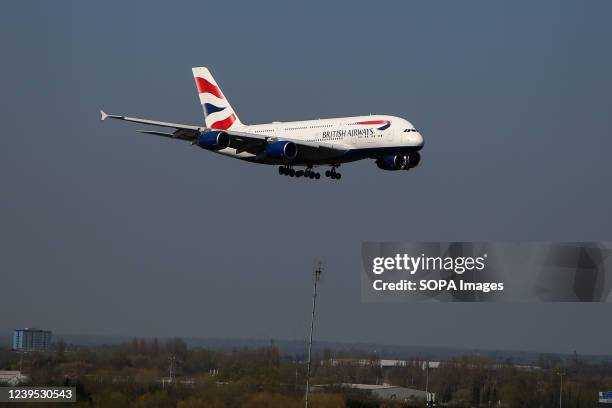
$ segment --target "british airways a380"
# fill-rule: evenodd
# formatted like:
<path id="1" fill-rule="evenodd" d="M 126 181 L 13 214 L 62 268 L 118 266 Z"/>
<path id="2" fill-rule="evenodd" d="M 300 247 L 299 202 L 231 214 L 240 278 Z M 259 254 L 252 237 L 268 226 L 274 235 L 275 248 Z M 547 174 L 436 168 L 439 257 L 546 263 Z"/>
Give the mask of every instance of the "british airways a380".
<path id="1" fill-rule="evenodd" d="M 101 119 L 110 118 L 165 128 L 161 130 L 138 130 L 143 133 L 187 141 L 203 149 L 245 161 L 278 166 L 279 175 L 320 179 L 320 174 L 316 169 L 326 166 L 325 176 L 334 179 L 341 179 L 341 174 L 337 170 L 341 164 L 371 158 L 381 170 L 408 170 L 416 167 L 421 159 L 420 152 L 424 143 L 422 136 L 409 121 L 399 117 L 384 115 L 374 115 L 248 125 L 243 124 L 209 71 L 206 67 L 197 67 L 192 69 L 201 104 L 205 114 L 205 126 L 178 124 L 117 115 L 110 115 L 101 110 Z"/>

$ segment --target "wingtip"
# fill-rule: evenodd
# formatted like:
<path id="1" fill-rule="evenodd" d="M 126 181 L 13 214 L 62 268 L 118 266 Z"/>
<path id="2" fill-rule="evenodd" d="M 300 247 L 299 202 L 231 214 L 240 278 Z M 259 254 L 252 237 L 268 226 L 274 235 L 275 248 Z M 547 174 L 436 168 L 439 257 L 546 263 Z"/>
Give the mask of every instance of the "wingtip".
<path id="1" fill-rule="evenodd" d="M 107 114 L 102 110 L 100 110 L 101 117 L 101 121 L 104 121 L 109 115 Z"/>

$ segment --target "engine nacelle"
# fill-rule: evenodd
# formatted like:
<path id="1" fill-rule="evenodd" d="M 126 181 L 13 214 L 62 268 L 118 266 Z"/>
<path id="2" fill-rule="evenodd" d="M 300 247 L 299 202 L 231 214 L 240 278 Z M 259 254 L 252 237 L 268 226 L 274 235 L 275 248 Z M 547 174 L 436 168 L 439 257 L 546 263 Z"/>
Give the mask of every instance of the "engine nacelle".
<path id="1" fill-rule="evenodd" d="M 402 170 L 400 169 L 408 170 L 415 167 L 419 164 L 421 160 L 421 156 L 419 152 L 412 152 L 407 155 L 395 155 L 385 156 L 377 159 L 376 163 L 379 168 L 385 170 Z"/>
<path id="2" fill-rule="evenodd" d="M 298 149 L 296 144 L 292 142 L 288 141 L 279 141 L 268 144 L 266 147 L 265 150 L 266 155 L 273 158 L 282 159 L 288 159 L 290 160 L 295 159 L 298 153 Z"/>
<path id="3" fill-rule="evenodd" d="M 197 143 L 198 146 L 204 149 L 211 150 L 220 150 L 224 149 L 228 147 L 230 143 L 230 138 L 228 133 L 221 131 L 217 131 L 213 130 L 206 132 L 202 133 L 198 136 Z"/>
<path id="4" fill-rule="evenodd" d="M 379 168 L 385 170 L 398 170 L 403 169 L 407 161 L 407 157 L 403 155 L 391 155 L 389 156 L 384 156 L 377 159 L 376 163 Z"/>
<path id="5" fill-rule="evenodd" d="M 408 154 L 406 161 L 405 168 L 407 170 L 415 167 L 419 164 L 421 160 L 421 156 L 419 152 L 413 152 Z"/>

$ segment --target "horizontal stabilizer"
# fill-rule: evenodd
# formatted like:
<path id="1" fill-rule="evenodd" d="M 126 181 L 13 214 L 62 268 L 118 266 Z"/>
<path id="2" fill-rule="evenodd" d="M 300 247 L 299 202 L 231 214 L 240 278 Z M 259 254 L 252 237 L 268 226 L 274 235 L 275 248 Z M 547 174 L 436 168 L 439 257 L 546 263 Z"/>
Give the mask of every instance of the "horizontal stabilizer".
<path id="1" fill-rule="evenodd" d="M 137 132 L 148 134 L 149 134 L 174 138 L 174 133 L 162 132 L 147 130 L 137 130 Z"/>

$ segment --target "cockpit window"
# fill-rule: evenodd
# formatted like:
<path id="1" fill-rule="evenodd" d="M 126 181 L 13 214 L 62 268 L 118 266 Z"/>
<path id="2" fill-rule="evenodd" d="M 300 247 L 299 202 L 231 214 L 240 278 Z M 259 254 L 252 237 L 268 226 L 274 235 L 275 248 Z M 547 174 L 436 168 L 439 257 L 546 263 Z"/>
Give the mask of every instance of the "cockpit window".
<path id="1" fill-rule="evenodd" d="M 402 132 L 416 132 L 416 129 L 406 129 Z"/>

